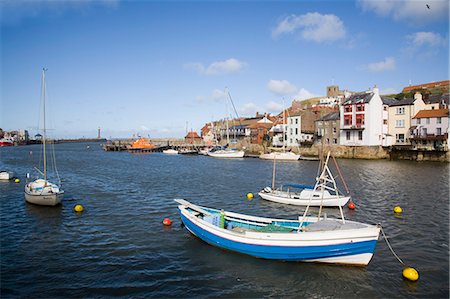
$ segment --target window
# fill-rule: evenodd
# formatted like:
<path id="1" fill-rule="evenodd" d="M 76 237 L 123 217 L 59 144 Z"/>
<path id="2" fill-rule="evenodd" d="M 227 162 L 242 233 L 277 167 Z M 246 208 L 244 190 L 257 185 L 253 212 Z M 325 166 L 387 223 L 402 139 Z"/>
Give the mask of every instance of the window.
<path id="1" fill-rule="evenodd" d="M 352 123 L 352 116 L 350 115 L 344 115 L 344 125 L 346 126 L 350 126 Z"/>
<path id="2" fill-rule="evenodd" d="M 419 117 L 417 120 L 417 124 L 421 124 L 421 119 Z"/>
<path id="3" fill-rule="evenodd" d="M 361 140 L 359 141 L 363 140 L 363 132 L 362 131 L 358 131 L 358 140 Z"/>
<path id="4" fill-rule="evenodd" d="M 441 128 L 436 128 L 436 135 L 442 135 L 442 133 Z"/>
<path id="5" fill-rule="evenodd" d="M 290 138 L 290 142 L 292 145 L 292 138 Z"/>
<path id="6" fill-rule="evenodd" d="M 361 112 L 365 110 L 364 107 L 365 107 L 363 103 L 361 104 L 357 104 L 356 106 L 356 110 L 357 112 Z"/>
<path id="7" fill-rule="evenodd" d="M 383 120 L 383 124 L 386 125 L 388 124 L 388 122 L 385 118 L 385 120 Z"/>
<path id="8" fill-rule="evenodd" d="M 348 113 L 346 112 L 352 112 L 352 105 L 350 104 L 348 105 L 344 105 L 344 112 Z"/>
<path id="9" fill-rule="evenodd" d="M 336 133 L 337 131 L 336 127 L 333 127 L 333 133 Z"/>
<path id="10" fill-rule="evenodd" d="M 405 134 L 396 134 L 396 143 L 404 143 L 405 141 Z"/>
<path id="11" fill-rule="evenodd" d="M 298 124 L 298 118 L 295 119 L 295 124 Z"/>
<path id="12" fill-rule="evenodd" d="M 346 140 L 350 140 L 350 136 L 351 132 L 347 131 L 346 134 Z"/>
<path id="13" fill-rule="evenodd" d="M 437 124 L 441 124 L 441 117 L 438 117 L 437 120 Z"/>
<path id="14" fill-rule="evenodd" d="M 396 114 L 403 114 L 401 115 L 405 114 L 405 107 L 397 107 L 396 110 Z"/>
<path id="15" fill-rule="evenodd" d="M 333 144 L 337 144 L 337 139 L 335 138 L 333 138 Z"/>
<path id="16" fill-rule="evenodd" d="M 426 118 L 426 124 L 430 124 L 430 118 Z"/>
<path id="17" fill-rule="evenodd" d="M 290 128 L 290 135 L 294 134 L 293 133 L 293 128 Z"/>
<path id="18" fill-rule="evenodd" d="M 326 138 L 326 143 L 329 144 L 329 138 Z"/>
<path id="19" fill-rule="evenodd" d="M 383 110 L 386 111 L 387 111 L 387 106 L 383 106 Z"/>
<path id="20" fill-rule="evenodd" d="M 396 128 L 403 128 L 405 125 L 405 120 L 396 120 Z"/>
<path id="21" fill-rule="evenodd" d="M 356 117 L 356 126 L 358 127 L 362 127 L 364 124 L 364 114 L 357 114 Z"/>

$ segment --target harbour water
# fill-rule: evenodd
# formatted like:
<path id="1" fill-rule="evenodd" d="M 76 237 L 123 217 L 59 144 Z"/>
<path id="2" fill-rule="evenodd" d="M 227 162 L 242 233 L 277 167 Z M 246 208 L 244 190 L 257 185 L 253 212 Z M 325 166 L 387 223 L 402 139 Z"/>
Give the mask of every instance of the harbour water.
<path id="1" fill-rule="evenodd" d="M 417 269 L 420 275 L 419 282 L 409 282 L 402 278 L 402 266 L 391 253 L 384 240 L 380 238 L 372 262 L 364 268 L 320 264 L 283 262 L 258 259 L 213 247 L 192 236 L 181 224 L 174 198 L 184 198 L 196 204 L 259 216 L 297 218 L 303 208 L 267 202 L 257 197 L 250 201 L 245 197 L 248 192 L 255 193 L 272 182 L 272 162 L 249 158 L 224 160 L 203 156 L 165 155 L 161 153 L 135 154 L 124 152 L 104 152 L 97 143 L 55 144 L 59 170 L 66 196 L 61 206 L 48 208 L 25 203 L 23 193 L 25 177 L 39 160 L 39 145 L 0 148 L 0 169 L 14 170 L 22 182 L 0 182 L 1 241 L 0 245 L 1 273 L 1 298 L 31 297 L 38 298 L 108 297 L 115 296 L 132 298 L 157 297 L 235 297 L 258 298 L 264 297 L 335 298 L 449 298 L 449 164 L 400 161 L 338 160 L 357 207 L 355 211 L 345 210 L 347 219 L 370 223 L 381 223 L 395 251 L 405 263 Z M 311 161 L 277 163 L 277 182 L 313 184 L 317 169 L 317 162 Z M 75 204 L 82 204 L 86 210 L 81 215 L 72 211 Z M 396 204 L 403 208 L 402 216 L 395 216 L 392 210 Z M 162 220 L 167 217 L 174 221 L 171 227 L 162 226 Z M 338 215 L 338 210 L 329 208 L 324 211 L 329 215 Z"/>

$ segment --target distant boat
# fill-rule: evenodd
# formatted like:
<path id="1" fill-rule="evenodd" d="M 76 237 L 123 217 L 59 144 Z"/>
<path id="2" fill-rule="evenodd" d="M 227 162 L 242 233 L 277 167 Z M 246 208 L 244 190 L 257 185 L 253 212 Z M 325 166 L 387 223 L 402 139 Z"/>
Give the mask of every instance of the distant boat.
<path id="1" fill-rule="evenodd" d="M 131 145 L 127 147 L 130 150 L 135 150 L 152 149 L 156 147 L 156 146 L 149 141 L 148 139 L 142 137 L 131 143 Z"/>
<path id="2" fill-rule="evenodd" d="M 304 215 L 295 220 L 257 217 L 216 209 L 198 206 L 182 199 L 174 199 L 179 203 L 178 207 L 183 224 L 194 235 L 211 245 L 259 258 L 290 261 L 315 262 L 365 266 L 369 263 L 373 256 L 381 228 L 377 225 L 373 225 L 345 220 L 342 214 L 342 219 L 317 216 L 312 217 Z"/>
<path id="3" fill-rule="evenodd" d="M 47 157 L 46 122 L 46 88 L 45 75 L 46 69 L 43 69 L 42 74 L 42 92 L 43 114 L 43 134 L 42 139 L 43 167 L 43 171 L 41 171 L 37 168 L 35 168 L 43 178 L 39 178 L 34 181 L 30 182 L 25 185 L 25 200 L 30 203 L 38 205 L 53 206 L 58 205 L 61 201 L 64 195 L 64 191 L 58 186 L 61 185 L 58 173 L 56 169 L 56 164 L 54 151 L 52 157 L 53 165 L 56 176 L 59 181 L 59 185 L 49 182 L 47 176 L 48 176 L 47 167 Z"/>
<path id="4" fill-rule="evenodd" d="M 278 189 L 274 190 L 274 177 L 272 182 L 272 187 L 266 187 L 257 194 L 261 197 L 266 200 L 284 204 L 304 206 L 342 207 L 349 201 L 351 197 L 340 194 L 337 188 L 335 180 L 328 166 L 329 154 L 328 155 L 321 176 L 316 179 L 316 186 L 307 186 L 295 184 L 285 184 L 286 189 L 283 190 L 283 185 Z M 274 163 L 274 175 L 275 177 L 275 161 Z M 291 190 L 294 188 L 301 191 Z"/>
<path id="5" fill-rule="evenodd" d="M 0 180 L 10 180 L 14 178 L 14 172 L 8 171 L 0 171 Z"/>
<path id="6" fill-rule="evenodd" d="M 167 149 L 162 151 L 164 152 L 162 153 L 167 154 L 174 155 L 178 154 L 178 151 L 173 149 Z"/>
<path id="7" fill-rule="evenodd" d="M 198 154 L 198 151 L 194 149 L 184 148 L 180 148 L 178 151 L 179 154 L 190 155 L 194 155 Z"/>
<path id="8" fill-rule="evenodd" d="M 14 145 L 14 141 L 10 138 L 1 138 L 0 141 L 0 147 L 12 146 Z"/>
<path id="9" fill-rule="evenodd" d="M 227 145 L 221 149 L 211 150 L 207 152 L 208 156 L 216 158 L 240 158 L 244 157 L 245 153 L 243 150 L 239 150 L 232 148 L 227 147 L 230 143 L 229 129 L 228 116 L 228 103 L 227 106 L 226 128 L 227 140 Z M 231 97 L 228 91 L 227 92 L 229 98 L 231 102 Z"/>
<path id="10" fill-rule="evenodd" d="M 272 160 L 277 160 L 294 161 L 299 160 L 300 157 L 301 156 L 292 152 L 272 152 L 270 153 L 262 154 L 258 157 L 261 159 Z"/>
<path id="11" fill-rule="evenodd" d="M 283 135 L 282 133 L 283 139 L 282 152 L 274 152 L 262 154 L 258 157 L 261 159 L 272 160 L 279 160 L 294 161 L 299 160 L 300 156 L 299 154 L 296 154 L 292 152 L 286 152 L 285 145 L 285 127 L 286 121 L 285 114 L 285 110 L 283 107 Z"/>

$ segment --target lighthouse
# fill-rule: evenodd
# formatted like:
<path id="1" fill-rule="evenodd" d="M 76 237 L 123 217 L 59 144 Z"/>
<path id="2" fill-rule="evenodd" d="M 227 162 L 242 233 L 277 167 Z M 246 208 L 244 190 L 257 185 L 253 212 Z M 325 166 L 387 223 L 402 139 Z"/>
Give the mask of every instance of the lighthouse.
<path id="1" fill-rule="evenodd" d="M 101 137 L 100 131 L 100 127 L 98 127 L 98 134 L 97 138 L 100 139 Z"/>

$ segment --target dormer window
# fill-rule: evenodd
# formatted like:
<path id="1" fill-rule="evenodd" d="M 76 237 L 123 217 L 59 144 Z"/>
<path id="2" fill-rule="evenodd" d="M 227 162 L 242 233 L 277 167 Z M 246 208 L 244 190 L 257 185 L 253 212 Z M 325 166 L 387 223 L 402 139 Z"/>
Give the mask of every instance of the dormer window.
<path id="1" fill-rule="evenodd" d="M 346 112 L 352 112 L 352 105 L 348 104 L 350 105 L 344 105 L 344 112 L 348 113 Z"/>

